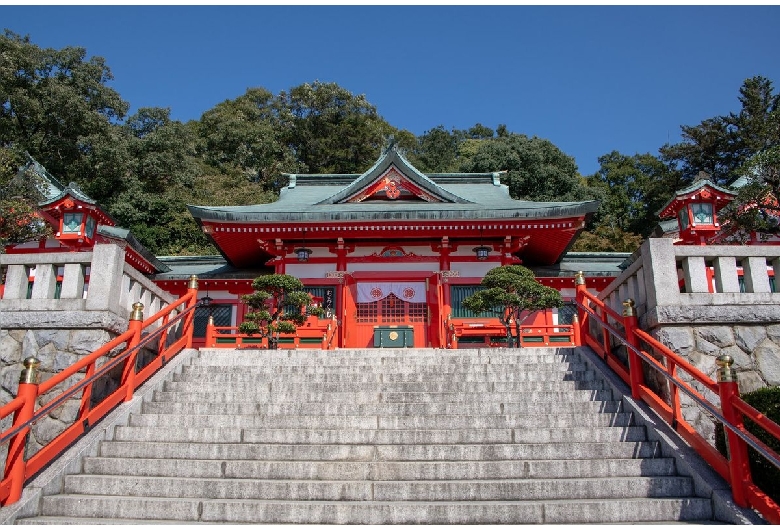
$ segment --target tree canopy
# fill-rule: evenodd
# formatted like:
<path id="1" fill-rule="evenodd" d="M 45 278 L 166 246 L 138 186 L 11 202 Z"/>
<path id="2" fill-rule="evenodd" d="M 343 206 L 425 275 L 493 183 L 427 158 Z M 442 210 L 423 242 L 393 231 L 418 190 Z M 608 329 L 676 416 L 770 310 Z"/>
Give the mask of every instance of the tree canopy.
<path id="1" fill-rule="evenodd" d="M 462 301 L 462 306 L 476 313 L 487 314 L 497 317 L 506 328 L 508 348 L 513 346 L 512 328 L 514 325 L 518 348 L 520 344 L 520 330 L 522 322 L 533 312 L 555 307 L 560 307 L 563 303 L 559 290 L 544 286 L 537 281 L 533 272 L 529 269 L 520 265 L 508 265 L 491 269 L 484 277 L 481 284 L 485 289 L 476 292 Z"/>
<path id="2" fill-rule="evenodd" d="M 299 325 L 304 323 L 308 314 L 322 314 L 321 308 L 314 306 L 311 295 L 305 291 L 303 283 L 298 279 L 292 276 L 284 274 L 274 274 L 259 277 L 254 280 L 252 285 L 255 292 L 247 295 L 242 295 L 242 300 L 252 309 L 244 317 L 244 322 L 239 325 L 239 332 L 249 334 L 257 334 L 263 338 L 269 338 L 271 344 L 282 333 L 294 333 Z"/>

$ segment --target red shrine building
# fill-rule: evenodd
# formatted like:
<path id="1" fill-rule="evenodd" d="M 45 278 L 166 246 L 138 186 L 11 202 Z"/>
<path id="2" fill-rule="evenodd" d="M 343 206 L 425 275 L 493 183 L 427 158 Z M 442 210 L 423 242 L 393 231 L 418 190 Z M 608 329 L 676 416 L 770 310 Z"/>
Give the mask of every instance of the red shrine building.
<path id="1" fill-rule="evenodd" d="M 374 165 L 362 174 L 335 174 L 291 175 L 277 202 L 249 206 L 227 207 L 189 206 L 193 216 L 221 253 L 228 265 L 238 270 L 268 266 L 271 272 L 290 274 L 302 280 L 310 292 L 340 321 L 338 343 L 340 347 L 369 347 L 376 342 L 376 328 L 392 326 L 411 330 L 404 345 L 419 347 L 452 347 L 448 330 L 455 318 L 478 318 L 460 307 L 461 300 L 475 291 L 487 270 L 504 264 L 555 267 L 598 206 L 597 202 L 537 202 L 514 200 L 501 182 L 502 173 L 466 173 L 424 174 L 411 165 L 394 145 L 384 151 Z M 573 272 L 566 276 L 541 277 L 542 282 L 574 297 Z M 245 291 L 246 284 L 213 285 L 223 302 Z M 536 316 L 547 325 L 558 323 L 558 310 Z M 174 288 L 161 275 L 159 284 L 168 289 Z"/>

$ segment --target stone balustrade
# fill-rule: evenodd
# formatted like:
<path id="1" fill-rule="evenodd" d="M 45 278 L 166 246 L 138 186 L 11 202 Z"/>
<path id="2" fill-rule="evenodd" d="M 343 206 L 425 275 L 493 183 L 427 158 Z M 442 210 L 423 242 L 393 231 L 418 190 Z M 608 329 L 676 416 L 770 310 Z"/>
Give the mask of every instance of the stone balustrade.
<path id="1" fill-rule="evenodd" d="M 0 266 L 6 267 L 6 273 L 3 296 L 0 302 L 4 328 L 92 328 L 99 324 L 105 329 L 120 333 L 125 331 L 132 304 L 139 301 L 144 304 L 146 316 L 151 315 L 176 298 L 161 289 L 124 261 L 124 249 L 116 245 L 95 245 L 93 252 L 44 253 L 0 255 Z"/>
<path id="2" fill-rule="evenodd" d="M 671 239 L 655 238 L 647 240 L 633 257 L 633 262 L 598 297 L 618 313 L 622 311 L 622 302 L 629 298 L 634 299 L 641 329 L 648 331 L 657 339 L 714 379 L 717 368 L 715 360 L 719 355 L 728 354 L 734 359 L 741 393 L 762 387 L 780 385 L 780 291 L 780 246 L 714 245 L 709 246 L 675 245 Z M 712 438 L 714 430 L 713 421 L 683 395 L 684 416 L 702 435 Z M 657 385 L 666 384 L 658 379 Z"/>

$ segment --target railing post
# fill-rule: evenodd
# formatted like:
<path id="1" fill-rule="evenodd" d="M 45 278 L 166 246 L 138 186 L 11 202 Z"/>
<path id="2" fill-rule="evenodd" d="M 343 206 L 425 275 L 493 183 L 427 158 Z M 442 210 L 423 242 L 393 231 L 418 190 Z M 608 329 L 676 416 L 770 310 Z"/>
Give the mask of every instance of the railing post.
<path id="1" fill-rule="evenodd" d="M 574 345 L 578 347 L 582 346 L 581 333 L 578 311 L 578 312 L 573 315 L 572 329 L 573 331 L 573 341 Z"/>
<path id="2" fill-rule="evenodd" d="M 633 399 L 641 399 L 640 387 L 644 384 L 641 356 L 635 351 L 640 349 L 640 344 L 634 332 L 638 327 L 638 320 L 636 314 L 634 300 L 629 298 L 623 302 L 623 323 L 627 341 L 631 348 L 628 348 L 628 353 L 630 381 Z"/>
<path id="3" fill-rule="evenodd" d="M 205 335 L 205 347 L 216 347 L 216 336 L 215 325 L 213 315 L 209 315 L 206 328 Z"/>
<path id="4" fill-rule="evenodd" d="M 746 443 L 734 432 L 728 427 L 724 426 L 728 445 L 730 481 L 734 502 L 741 507 L 748 507 L 745 486 L 752 483 Z M 736 372 L 732 369 L 733 359 L 727 355 L 721 355 L 716 359 L 716 363 L 719 367 L 718 372 L 718 383 L 721 406 L 724 418 L 737 428 L 743 428 L 742 414 L 733 407 L 732 399 L 739 396 Z"/>
<path id="5" fill-rule="evenodd" d="M 136 369 L 136 364 L 138 353 L 136 346 L 140 343 L 142 327 L 144 316 L 143 314 L 144 306 L 140 301 L 133 304 L 128 329 L 129 331 L 133 331 L 133 335 L 128 343 L 127 350 L 132 350 L 125 362 L 121 383 L 125 390 L 125 396 L 124 401 L 129 401 L 132 399 L 134 392 Z"/>
<path id="6" fill-rule="evenodd" d="M 184 324 L 184 332 L 187 338 L 185 347 L 189 349 L 192 348 L 194 327 L 194 313 L 192 312 L 186 316 Z M 194 306 L 198 303 L 197 297 L 198 287 L 198 279 L 196 275 L 191 275 L 188 287 L 188 294 L 193 295 L 187 305 L 187 309 Z"/>
<path id="7" fill-rule="evenodd" d="M 5 505 L 17 502 L 21 497 L 26 477 L 25 446 L 30 429 L 28 425 L 11 438 L 9 445 L 5 468 L 4 477 L 10 479 L 8 496 L 5 501 Z M 23 397 L 23 406 L 15 412 L 13 420 L 13 427 L 18 427 L 32 420 L 34 413 L 38 392 L 39 375 L 37 369 L 40 361 L 34 357 L 29 357 L 23 361 L 24 367 L 21 374 L 17 393 L 17 397 Z"/>
<path id="8" fill-rule="evenodd" d="M 584 309 L 586 302 L 585 294 L 587 290 L 584 274 L 581 270 L 575 274 L 576 299 L 578 306 L 579 324 L 580 328 L 579 336 L 582 343 L 586 343 L 585 339 L 589 336 L 589 316 Z"/>

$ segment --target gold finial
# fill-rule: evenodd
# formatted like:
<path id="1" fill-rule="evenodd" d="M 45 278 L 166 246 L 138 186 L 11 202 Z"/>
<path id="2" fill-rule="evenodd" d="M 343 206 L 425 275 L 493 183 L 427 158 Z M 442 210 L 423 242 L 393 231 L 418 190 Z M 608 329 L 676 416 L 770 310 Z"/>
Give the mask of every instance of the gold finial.
<path id="1" fill-rule="evenodd" d="M 24 367 L 21 373 L 19 382 L 27 384 L 38 384 L 39 375 L 37 368 L 40 362 L 37 358 L 31 356 L 25 359 L 23 362 Z"/>
<path id="2" fill-rule="evenodd" d="M 143 314 L 144 306 L 141 302 L 137 302 L 132 305 L 132 310 L 130 320 L 139 321 L 143 321 L 144 317 Z"/>
<path id="3" fill-rule="evenodd" d="M 636 316 L 635 309 L 635 303 L 633 299 L 629 298 L 622 303 L 623 309 L 622 316 Z"/>
<path id="4" fill-rule="evenodd" d="M 719 367 L 717 374 L 718 376 L 718 382 L 737 382 L 737 373 L 731 368 L 734 362 L 733 358 L 728 355 L 722 355 L 716 358 L 716 363 Z"/>
<path id="5" fill-rule="evenodd" d="M 207 326 L 214 326 L 214 324 L 215 324 L 213 315 L 209 315 L 208 320 Z"/>
<path id="6" fill-rule="evenodd" d="M 575 285 L 585 285 L 585 279 L 583 271 L 578 271 L 575 275 Z"/>
<path id="7" fill-rule="evenodd" d="M 189 289 L 198 289 L 198 279 L 197 275 L 191 275 L 188 286 Z"/>

